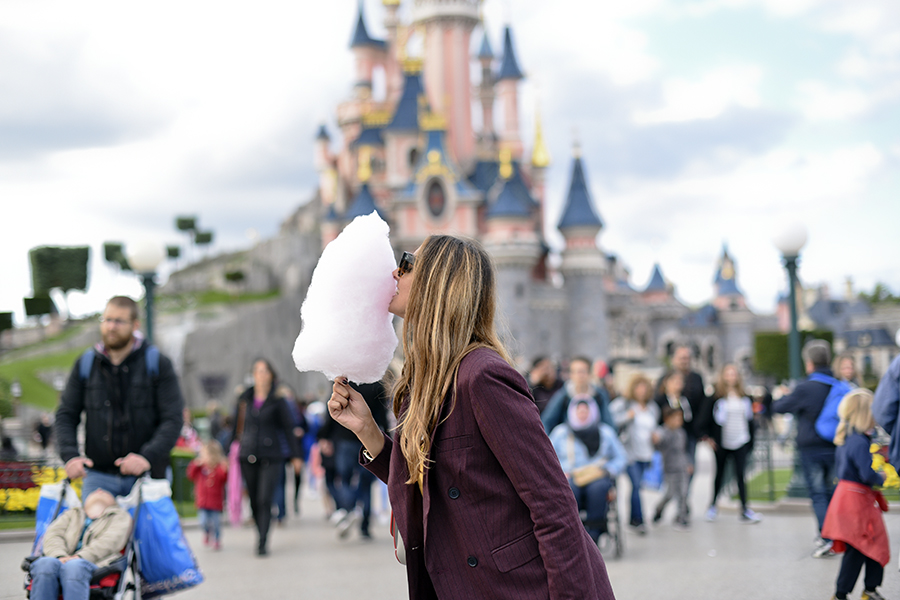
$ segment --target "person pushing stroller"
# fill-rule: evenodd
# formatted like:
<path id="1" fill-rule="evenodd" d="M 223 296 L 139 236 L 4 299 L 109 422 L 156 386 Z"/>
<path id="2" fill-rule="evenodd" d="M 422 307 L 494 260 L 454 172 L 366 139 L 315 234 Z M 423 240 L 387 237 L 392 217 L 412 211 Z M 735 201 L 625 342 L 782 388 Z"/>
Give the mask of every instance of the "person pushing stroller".
<path id="1" fill-rule="evenodd" d="M 96 570 L 109 565 L 122 558 L 121 552 L 130 536 L 132 518 L 126 510 L 118 506 L 113 496 L 105 490 L 97 488 L 85 499 L 83 507 L 73 507 L 63 513 L 50 524 L 45 533 L 43 541 L 43 556 L 34 561 L 30 569 L 32 582 L 30 600 L 58 600 L 61 592 L 63 600 L 88 600 L 90 595 L 90 581 Z"/>

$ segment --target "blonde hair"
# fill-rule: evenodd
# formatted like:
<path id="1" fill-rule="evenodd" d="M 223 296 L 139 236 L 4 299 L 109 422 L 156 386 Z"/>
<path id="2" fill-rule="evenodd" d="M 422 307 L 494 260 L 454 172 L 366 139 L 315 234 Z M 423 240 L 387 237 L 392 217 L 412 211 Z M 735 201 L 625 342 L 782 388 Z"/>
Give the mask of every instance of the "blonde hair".
<path id="1" fill-rule="evenodd" d="M 730 368 L 734 369 L 737 377 L 737 381 L 735 385 L 735 392 L 739 397 L 743 397 L 747 395 L 744 386 L 741 374 L 737 366 L 732 363 L 724 364 L 720 370 L 718 376 L 715 386 L 715 393 L 717 398 L 723 398 L 727 396 L 728 390 L 724 380 L 724 373 L 726 369 Z"/>
<path id="2" fill-rule="evenodd" d="M 459 364 L 468 353 L 478 348 L 491 348 L 509 363 L 509 357 L 496 332 L 494 324 L 496 306 L 495 291 L 496 284 L 494 268 L 486 251 L 475 241 L 442 235 L 427 237 L 417 255 L 405 315 L 403 346 L 405 361 L 400 375 L 393 386 L 393 411 L 398 420 L 399 440 L 409 471 L 408 483 L 415 483 L 425 468 L 433 434 L 452 385 L 454 391 L 451 402 L 455 401 L 455 382 Z M 401 415 L 401 407 L 408 397 L 408 405 Z"/>
<path id="3" fill-rule="evenodd" d="M 210 439 L 203 444 L 203 448 L 205 449 L 210 460 L 213 466 L 223 465 L 227 465 L 228 462 L 221 445 L 216 439 Z"/>
<path id="4" fill-rule="evenodd" d="M 863 388 L 857 388 L 845 395 L 838 407 L 839 424 L 837 428 L 834 440 L 835 445 L 840 446 L 844 444 L 847 436 L 856 433 L 863 433 L 872 429 L 875 425 L 875 420 L 872 413 L 872 404 L 874 396 L 870 390 Z"/>

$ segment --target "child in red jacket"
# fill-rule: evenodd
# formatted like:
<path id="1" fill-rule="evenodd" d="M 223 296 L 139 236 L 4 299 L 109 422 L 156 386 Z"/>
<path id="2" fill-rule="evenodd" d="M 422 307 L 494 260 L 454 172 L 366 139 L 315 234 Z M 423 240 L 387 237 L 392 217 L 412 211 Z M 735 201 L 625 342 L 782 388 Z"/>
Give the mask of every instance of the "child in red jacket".
<path id="1" fill-rule="evenodd" d="M 227 462 L 220 444 L 217 440 L 208 440 L 201 448 L 198 457 L 190 462 L 187 469 L 187 475 L 194 483 L 194 495 L 200 521 L 204 534 L 204 545 L 212 543 L 215 550 L 221 550 L 220 535 L 221 521 L 227 476 Z"/>
<path id="2" fill-rule="evenodd" d="M 883 495 L 872 487 L 883 483 L 885 476 L 872 468 L 871 441 L 870 435 L 875 426 L 871 409 L 873 394 L 867 389 L 856 389 L 847 394 L 840 403 L 838 410 L 840 421 L 834 441 L 838 448 L 836 452 L 836 472 L 839 482 L 829 506 L 822 530 L 823 538 L 834 540 L 833 551 L 845 552 L 836 584 L 835 599 L 844 600 L 852 590 L 865 564 L 864 588 L 860 600 L 884 600 L 876 588 L 882 584 L 883 568 L 889 561 L 889 545 L 882 512 L 888 509 Z"/>

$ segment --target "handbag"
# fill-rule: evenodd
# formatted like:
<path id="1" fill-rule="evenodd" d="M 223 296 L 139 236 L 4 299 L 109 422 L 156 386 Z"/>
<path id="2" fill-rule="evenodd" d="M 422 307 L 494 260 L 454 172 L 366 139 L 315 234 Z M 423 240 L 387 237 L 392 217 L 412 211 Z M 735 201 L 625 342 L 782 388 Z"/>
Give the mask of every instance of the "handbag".
<path id="1" fill-rule="evenodd" d="M 572 480 L 575 485 L 579 487 L 583 487 L 597 480 L 607 476 L 607 472 L 603 466 L 605 461 L 592 463 L 572 470 Z M 574 462 L 574 435 L 570 432 L 568 438 L 567 451 L 570 464 Z"/>

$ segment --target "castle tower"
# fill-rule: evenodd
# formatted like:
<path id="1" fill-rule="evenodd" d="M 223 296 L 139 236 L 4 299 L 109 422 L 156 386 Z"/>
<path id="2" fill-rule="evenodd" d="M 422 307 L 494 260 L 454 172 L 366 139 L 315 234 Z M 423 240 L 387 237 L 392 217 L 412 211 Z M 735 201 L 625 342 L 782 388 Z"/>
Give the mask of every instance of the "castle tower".
<path id="1" fill-rule="evenodd" d="M 510 26 L 505 28 L 502 62 L 497 77 L 496 87 L 501 106 L 503 117 L 500 133 L 501 144 L 511 149 L 514 160 L 522 159 L 523 149 L 519 129 L 518 106 L 518 82 L 525 77 L 519 67 L 513 46 Z"/>
<path id="2" fill-rule="evenodd" d="M 667 282 L 661 270 L 659 263 L 654 263 L 650 281 L 646 287 L 641 293 L 641 300 L 646 303 L 650 304 L 659 303 L 664 303 L 674 299 L 674 288 L 671 284 Z"/>
<path id="3" fill-rule="evenodd" d="M 400 97 L 404 84 L 403 72 L 401 67 L 402 61 L 406 58 L 404 45 L 401 41 L 400 23 L 398 12 L 401 0 L 383 0 L 385 11 L 384 25 L 388 35 L 387 44 L 387 53 L 384 66 L 386 83 L 386 101 L 390 104 L 396 103 Z"/>
<path id="4" fill-rule="evenodd" d="M 424 79 L 428 101 L 432 110 L 446 118 L 448 146 L 458 164 L 468 164 L 474 157 L 475 142 L 471 123 L 471 101 L 472 93 L 470 77 L 469 48 L 471 33 L 479 21 L 479 10 L 480 0 L 415 0 L 412 9 L 413 26 L 421 26 L 425 28 Z"/>
<path id="5" fill-rule="evenodd" d="M 533 145 L 531 160 L 531 178 L 533 195 L 539 206 L 537 231 L 543 236 L 546 175 L 546 171 L 551 163 L 551 158 L 548 150 L 545 144 L 542 131 L 542 124 L 539 110 L 536 110 L 535 119 L 535 137 Z"/>
<path id="6" fill-rule="evenodd" d="M 496 94 L 494 89 L 495 81 L 493 70 L 494 55 L 489 42 L 487 31 L 485 31 L 477 58 L 481 66 L 481 80 L 478 95 L 482 110 L 482 130 L 480 136 L 481 146 L 479 150 L 486 154 L 495 151 L 494 144 L 495 139 L 493 109 Z"/>
<path id="7" fill-rule="evenodd" d="M 591 359 L 606 357 L 608 342 L 607 312 L 603 279 L 606 260 L 596 243 L 596 238 L 603 226 L 602 222 L 595 209 L 585 178 L 579 148 L 575 147 L 571 181 L 565 207 L 558 226 L 566 241 L 561 270 L 564 278 L 568 308 L 565 315 L 565 346 L 569 356 L 582 355 Z"/>
<path id="8" fill-rule="evenodd" d="M 528 194 L 526 187 L 519 185 L 518 176 L 511 161 L 511 152 L 504 148 L 500 154 L 499 178 L 491 192 L 490 202 L 485 216 L 487 232 L 484 239 L 485 247 L 493 258 L 497 271 L 497 284 L 499 306 L 506 319 L 509 338 L 504 340 L 515 356 L 535 347 L 532 338 L 531 292 L 533 288 L 532 272 L 542 253 L 542 243 L 535 225 L 537 204 Z"/>
<path id="9" fill-rule="evenodd" d="M 419 147 L 419 105 L 424 93 L 422 82 L 422 60 L 406 59 L 403 64 L 404 76 L 403 90 L 395 109 L 394 114 L 390 122 L 384 129 L 382 134 L 385 142 L 386 170 L 386 180 L 389 187 L 399 189 L 407 185 L 412 175 L 413 169 L 417 164 L 420 152 Z"/>
<path id="10" fill-rule="evenodd" d="M 744 296 L 737 286 L 736 279 L 736 270 L 734 261 L 728 252 L 727 245 L 723 245 L 722 255 L 719 259 L 714 284 L 715 296 L 713 300 L 713 305 L 720 311 L 742 309 L 746 308 L 746 302 Z"/>
<path id="11" fill-rule="evenodd" d="M 360 0 L 358 6 L 358 16 L 356 26 L 351 41 L 351 48 L 354 52 L 356 71 L 356 81 L 354 85 L 355 94 L 358 99 L 366 100 L 371 98 L 373 73 L 376 65 L 384 66 L 387 48 L 387 44 L 382 40 L 375 39 L 370 36 L 365 25 L 363 2 Z"/>

